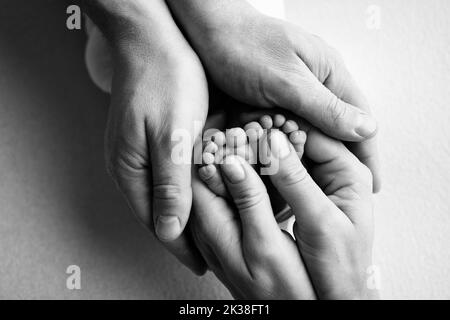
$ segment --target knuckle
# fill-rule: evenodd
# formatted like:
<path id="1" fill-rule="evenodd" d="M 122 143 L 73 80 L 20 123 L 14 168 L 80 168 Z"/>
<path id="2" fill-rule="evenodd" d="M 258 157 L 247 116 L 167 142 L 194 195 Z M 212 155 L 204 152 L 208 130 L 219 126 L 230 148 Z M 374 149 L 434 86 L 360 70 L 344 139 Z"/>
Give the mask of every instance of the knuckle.
<path id="1" fill-rule="evenodd" d="M 155 184 L 152 191 L 153 195 L 152 199 L 153 199 L 154 210 L 162 215 L 173 215 L 177 216 L 183 220 L 188 216 L 191 208 L 191 204 L 192 196 L 191 190 L 187 187 L 183 187 L 179 185 L 175 184 Z"/>
<path id="2" fill-rule="evenodd" d="M 142 171 L 146 169 L 146 160 L 142 157 L 137 154 L 118 147 L 115 147 L 111 149 L 106 151 L 105 156 L 106 168 L 107 172 L 116 182 L 120 182 L 121 178 L 125 176 L 128 177 L 134 177 L 142 175 Z"/>
<path id="3" fill-rule="evenodd" d="M 158 200 L 169 201 L 179 201 L 180 199 L 183 195 L 185 190 L 180 185 L 174 184 L 157 184 L 153 186 L 153 194 L 154 198 Z"/>
<path id="4" fill-rule="evenodd" d="M 306 170 L 302 165 L 298 165 L 296 162 L 295 165 L 286 166 L 284 169 L 280 171 L 279 179 L 283 182 L 283 184 L 287 187 L 305 182 L 307 180 L 308 174 Z"/>
<path id="5" fill-rule="evenodd" d="M 235 205 L 236 205 L 239 210 L 248 210 L 253 208 L 261 204 L 264 200 L 267 195 L 267 193 L 256 189 L 254 188 L 249 188 L 251 189 L 244 190 L 238 193 L 234 198 Z"/>
<path id="6" fill-rule="evenodd" d="M 342 120 L 346 118 L 347 109 L 346 107 L 338 97 L 332 94 L 324 110 L 323 118 L 327 123 L 331 123 L 331 124 L 334 128 L 338 127 L 339 129 L 342 125 Z"/>
<path id="7" fill-rule="evenodd" d="M 108 174 L 114 181 L 118 182 L 120 175 L 120 173 L 123 169 L 123 165 L 122 161 L 120 161 L 118 156 L 116 156 L 116 153 L 107 153 L 106 156 L 106 170 Z"/>
<path id="8" fill-rule="evenodd" d="M 341 68 L 345 66 L 344 58 L 343 57 L 341 53 L 334 47 L 329 45 L 329 44 L 322 40 L 322 46 L 324 49 L 323 51 L 326 56 L 326 60 L 327 60 L 332 70 L 336 70 L 337 68 Z"/>
<path id="9" fill-rule="evenodd" d="M 331 58 L 332 56 L 333 62 L 339 65 L 344 65 L 344 59 L 342 55 L 337 49 L 333 47 L 328 45 L 328 51 Z"/>

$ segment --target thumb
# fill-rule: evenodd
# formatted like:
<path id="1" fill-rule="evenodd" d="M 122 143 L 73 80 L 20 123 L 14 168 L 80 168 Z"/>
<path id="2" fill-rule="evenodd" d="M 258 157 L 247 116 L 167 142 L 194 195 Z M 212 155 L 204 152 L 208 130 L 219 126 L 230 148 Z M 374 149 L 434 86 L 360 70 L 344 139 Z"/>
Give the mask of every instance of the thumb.
<path id="1" fill-rule="evenodd" d="M 296 218 L 297 224 L 309 232 L 317 232 L 321 233 L 322 226 L 330 226 L 336 220 L 337 214 L 334 205 L 312 178 L 306 170 L 292 146 L 284 134 L 278 131 L 275 131 L 270 134 L 269 141 L 271 153 L 271 166 L 274 161 L 278 162 L 277 169 L 270 177 L 272 182 L 282 196 L 290 206 Z"/>
<path id="2" fill-rule="evenodd" d="M 166 136 L 161 141 L 153 142 L 149 147 L 150 151 L 153 182 L 152 196 L 153 202 L 153 216 L 156 236 L 163 242 L 171 242 L 178 238 L 182 233 L 185 227 L 189 217 L 192 200 L 191 177 L 191 168 L 190 161 L 192 153 L 192 144 L 182 150 L 183 154 L 183 158 L 178 158 L 174 153 L 177 147 L 170 137 Z"/>
<path id="3" fill-rule="evenodd" d="M 307 74 L 301 77 L 295 77 L 283 85 L 276 96 L 277 103 L 282 107 L 286 108 L 297 115 L 307 120 L 312 124 L 331 136 L 344 141 L 352 141 L 356 142 L 365 140 L 375 135 L 377 130 L 377 124 L 375 120 L 372 116 L 360 109 L 340 99 L 323 84 L 307 69 Z"/>
<path id="4" fill-rule="evenodd" d="M 184 232 L 190 215 L 192 200 L 191 175 L 191 168 L 190 161 L 192 153 L 192 144 L 183 144 L 183 157 L 184 161 L 174 158 L 173 150 L 177 150 L 171 138 L 166 137 L 160 141 L 151 143 L 149 147 L 151 162 L 152 179 L 153 221 L 155 233 L 158 238 L 170 252 L 171 252 L 184 264 L 197 274 L 200 275 L 205 272 L 204 266 L 204 260 L 197 248 L 189 232 Z"/>
<path id="5" fill-rule="evenodd" d="M 261 241 L 267 238 L 268 233 L 272 235 L 280 232 L 275 219 L 265 185 L 254 169 L 242 158 L 238 156 L 228 155 L 221 166 L 223 178 L 232 199 L 239 213 L 243 230 L 244 240 L 256 242 L 251 239 L 257 239 L 257 243 L 261 245 Z"/>
<path id="6" fill-rule="evenodd" d="M 134 149 L 120 142 L 127 140 L 134 141 L 136 145 L 140 145 L 146 151 L 145 143 L 138 143 L 145 138 L 145 130 L 138 125 L 134 126 L 135 130 L 127 130 L 126 134 L 131 136 L 124 139 L 125 132 L 121 131 L 117 136 L 116 126 L 112 125 L 111 119 L 107 127 L 106 142 L 106 157 L 108 170 L 129 204 L 141 223 L 153 231 L 154 227 L 152 216 L 152 203 L 151 199 L 152 191 L 152 172 L 149 167 L 147 159 Z M 184 234 L 173 241 L 169 243 L 165 243 L 165 247 L 181 261 L 185 265 L 198 275 L 205 273 L 205 264 L 203 259 L 188 234 Z"/>

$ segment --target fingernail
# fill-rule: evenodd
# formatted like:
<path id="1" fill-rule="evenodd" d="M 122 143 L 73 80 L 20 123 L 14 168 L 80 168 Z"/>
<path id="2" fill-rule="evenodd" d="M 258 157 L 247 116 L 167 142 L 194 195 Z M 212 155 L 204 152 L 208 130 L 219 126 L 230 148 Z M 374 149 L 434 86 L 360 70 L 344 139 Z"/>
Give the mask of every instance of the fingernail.
<path id="1" fill-rule="evenodd" d="M 270 134 L 270 147 L 272 156 L 273 156 L 279 159 L 283 159 L 289 155 L 291 151 L 289 143 L 284 133 L 283 133 L 279 131 L 272 131 Z"/>
<path id="2" fill-rule="evenodd" d="M 156 233 L 159 239 L 163 241 L 170 241 L 174 240 L 180 236 L 181 232 L 181 227 L 180 222 L 178 218 L 174 216 L 159 216 L 157 220 L 156 227 Z"/>
<path id="3" fill-rule="evenodd" d="M 371 116 L 363 113 L 361 113 L 359 117 L 358 122 L 359 126 L 355 129 L 355 132 L 360 136 L 364 138 L 369 138 L 374 135 L 377 129 L 377 123 L 375 119 Z"/>
<path id="4" fill-rule="evenodd" d="M 241 163 L 236 157 L 232 156 L 226 158 L 223 165 L 222 166 L 222 172 L 231 183 L 237 183 L 243 181 L 245 178 L 245 172 L 243 167 Z"/>

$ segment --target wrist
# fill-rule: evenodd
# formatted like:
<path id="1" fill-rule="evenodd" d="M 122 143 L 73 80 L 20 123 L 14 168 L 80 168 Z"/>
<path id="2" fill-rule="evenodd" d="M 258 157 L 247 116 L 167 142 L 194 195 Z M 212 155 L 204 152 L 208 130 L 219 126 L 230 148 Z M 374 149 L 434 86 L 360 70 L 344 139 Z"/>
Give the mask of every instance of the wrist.
<path id="1" fill-rule="evenodd" d="M 115 55 L 117 55 L 121 58 L 126 58 L 131 62 L 155 57 L 156 56 L 166 56 L 167 59 L 172 59 L 189 49 L 189 45 L 186 41 L 175 23 L 169 10 L 164 0 L 84 0 L 84 9 L 87 14 L 99 27 L 109 41 Z"/>
<path id="2" fill-rule="evenodd" d="M 188 0 L 184 1 L 174 0 L 166 0 L 174 15 L 188 35 L 191 43 L 195 45 L 197 50 L 208 49 L 208 44 L 216 41 L 225 37 L 233 37 L 233 33 L 242 33 L 247 25 L 251 24 L 254 19 L 261 15 L 258 11 L 245 0 Z"/>

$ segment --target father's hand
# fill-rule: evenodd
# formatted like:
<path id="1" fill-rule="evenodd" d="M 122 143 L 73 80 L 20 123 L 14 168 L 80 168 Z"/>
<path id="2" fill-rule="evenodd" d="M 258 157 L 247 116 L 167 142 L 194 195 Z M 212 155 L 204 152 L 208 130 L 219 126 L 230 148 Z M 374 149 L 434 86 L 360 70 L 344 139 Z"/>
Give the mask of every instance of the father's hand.
<path id="1" fill-rule="evenodd" d="M 189 217 L 192 199 L 191 182 L 191 157 L 194 140 L 200 134 L 207 114 L 208 102 L 208 94 L 206 78 L 199 60 L 186 41 L 174 22 L 164 0 L 148 1 L 139 1 L 93 0 L 88 2 L 91 16 L 109 39 L 113 50 L 115 67 L 110 109 L 106 137 L 106 157 L 108 169 L 139 219 L 156 234 L 166 247 L 186 265 L 199 275 L 205 271 L 205 264 L 187 235 L 183 232 Z M 191 140 L 184 150 L 183 159 L 172 159 L 172 150 L 176 141 L 172 141 L 173 130 L 185 130 L 190 136 Z"/>
<path id="2" fill-rule="evenodd" d="M 349 145 L 353 153 L 366 165 L 371 169 L 374 177 L 374 191 L 380 188 L 380 175 L 378 167 L 378 156 L 374 136 L 377 130 L 377 124 L 370 114 L 368 103 L 347 70 L 343 61 L 337 52 L 318 37 L 310 34 L 295 25 L 259 14 L 245 0 L 166 0 L 189 35 L 190 39 L 215 83 L 228 94 L 241 101 L 260 107 L 281 107 L 289 110 L 308 121 L 329 135 L 344 141 L 357 142 Z"/>

